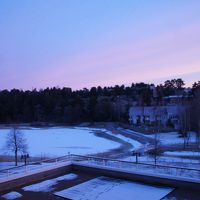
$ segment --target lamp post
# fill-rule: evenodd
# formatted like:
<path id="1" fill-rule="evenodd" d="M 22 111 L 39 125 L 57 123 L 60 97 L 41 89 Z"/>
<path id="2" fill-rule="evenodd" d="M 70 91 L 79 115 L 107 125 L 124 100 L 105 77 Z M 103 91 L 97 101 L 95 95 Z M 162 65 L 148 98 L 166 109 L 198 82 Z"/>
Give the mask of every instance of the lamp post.
<path id="1" fill-rule="evenodd" d="M 30 158 L 29 154 L 23 154 L 22 156 L 21 154 L 21 159 L 24 160 L 25 165 L 27 165 L 27 159 Z"/>
<path id="2" fill-rule="evenodd" d="M 138 157 L 141 155 L 140 152 L 136 151 L 134 151 L 133 150 L 132 155 L 136 157 L 135 158 L 136 160 L 135 161 L 137 165 L 138 163 Z"/>

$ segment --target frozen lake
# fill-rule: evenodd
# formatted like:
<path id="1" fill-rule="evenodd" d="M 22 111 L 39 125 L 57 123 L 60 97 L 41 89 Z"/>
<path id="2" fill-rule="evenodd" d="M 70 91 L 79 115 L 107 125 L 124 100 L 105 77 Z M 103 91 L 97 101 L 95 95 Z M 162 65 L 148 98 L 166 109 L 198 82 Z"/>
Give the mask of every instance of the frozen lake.
<path id="1" fill-rule="evenodd" d="M 87 128 L 71 128 L 55 127 L 53 128 L 24 128 L 21 130 L 24 134 L 25 138 L 27 139 L 29 155 L 34 156 L 44 156 L 48 157 L 61 156 L 67 155 L 68 153 L 81 155 L 92 154 L 109 151 L 109 150 L 117 148 L 121 145 L 116 142 L 103 138 L 95 136 L 95 130 Z M 0 155 L 10 154 L 12 153 L 7 151 L 5 145 L 6 141 L 6 137 L 10 129 L 0 129 Z"/>

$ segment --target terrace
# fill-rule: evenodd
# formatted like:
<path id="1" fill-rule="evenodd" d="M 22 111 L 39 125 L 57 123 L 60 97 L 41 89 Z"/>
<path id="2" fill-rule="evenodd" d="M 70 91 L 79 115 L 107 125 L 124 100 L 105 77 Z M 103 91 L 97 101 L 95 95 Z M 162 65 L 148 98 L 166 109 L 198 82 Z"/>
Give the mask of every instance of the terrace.
<path id="1" fill-rule="evenodd" d="M 93 184 L 101 185 L 102 181 L 106 186 L 106 188 L 102 188 L 97 191 L 101 193 L 101 189 L 104 191 L 111 187 L 114 184 L 118 189 L 123 188 L 122 190 L 126 190 L 126 186 L 129 188 L 146 188 L 145 190 L 153 191 L 153 193 L 157 191 L 159 195 L 151 199 L 160 199 L 172 192 L 171 194 L 183 191 L 188 191 L 192 195 L 196 194 L 200 184 L 200 170 L 188 168 L 171 166 L 147 164 L 123 161 L 89 156 L 69 155 L 49 160 L 45 160 L 25 166 L 16 167 L 0 171 L 0 191 L 2 195 L 9 194 L 12 190 L 22 193 L 23 198 L 28 199 L 29 193 L 34 197 L 33 192 L 39 195 L 39 199 L 45 194 L 51 194 L 53 198 L 62 197 L 66 197 L 68 200 L 71 194 L 74 199 L 80 199 L 84 188 L 90 188 Z M 36 184 L 35 188 L 40 188 L 33 191 L 25 190 L 23 189 L 32 185 Z M 77 174 L 77 177 L 73 180 L 69 179 L 68 174 Z M 79 189 L 79 196 L 73 195 L 73 186 L 75 190 Z M 48 181 L 53 182 L 53 186 L 46 190 L 46 186 L 50 185 Z M 139 192 L 132 194 L 130 189 L 129 195 L 137 195 L 141 192 Z M 112 192 L 107 195 L 110 197 L 115 194 Z M 85 195 L 88 196 L 91 191 Z M 94 195 L 96 195 L 94 188 Z M 87 185 L 81 185 L 85 183 Z M 41 189 L 41 183 L 43 186 Z M 72 188 L 69 191 L 68 188 Z"/>

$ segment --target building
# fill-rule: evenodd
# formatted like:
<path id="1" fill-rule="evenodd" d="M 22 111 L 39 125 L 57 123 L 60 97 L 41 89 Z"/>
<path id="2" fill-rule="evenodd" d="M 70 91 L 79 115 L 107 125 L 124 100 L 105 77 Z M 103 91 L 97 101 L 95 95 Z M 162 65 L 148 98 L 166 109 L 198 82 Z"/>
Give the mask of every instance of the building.
<path id="1" fill-rule="evenodd" d="M 163 98 L 163 102 L 161 106 L 134 106 L 130 107 L 129 112 L 129 119 L 131 124 L 139 126 L 144 125 L 148 126 L 157 124 L 161 125 L 165 127 L 170 126 L 177 130 L 180 128 L 180 121 L 182 113 L 188 108 L 190 102 L 190 98 L 186 98 L 181 95 L 179 96 L 171 96 L 165 97 Z"/>
<path id="2" fill-rule="evenodd" d="M 184 95 L 171 95 L 173 96 L 169 96 L 163 97 L 163 104 L 166 105 L 186 105 L 190 104 L 193 98 L 192 96 Z"/>

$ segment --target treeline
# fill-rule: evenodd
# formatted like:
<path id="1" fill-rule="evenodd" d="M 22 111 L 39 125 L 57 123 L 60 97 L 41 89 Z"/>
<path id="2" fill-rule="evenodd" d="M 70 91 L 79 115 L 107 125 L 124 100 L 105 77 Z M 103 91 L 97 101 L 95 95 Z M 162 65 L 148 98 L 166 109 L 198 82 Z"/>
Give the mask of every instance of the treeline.
<path id="1" fill-rule="evenodd" d="M 179 94 L 184 94 L 184 83 L 182 79 L 174 79 L 172 80 L 168 80 L 163 84 L 155 86 L 153 84 L 137 83 L 127 87 L 123 86 L 125 85 L 110 87 L 93 87 L 90 89 L 85 89 L 74 91 L 70 88 L 48 88 L 40 90 L 25 91 L 16 89 L 10 90 L 11 91 L 5 90 L 0 91 L 0 123 L 25 122 L 44 122 L 67 123 L 76 123 L 88 121 L 88 122 L 103 121 L 115 121 L 128 122 L 128 110 L 134 101 L 135 102 L 140 105 L 148 105 L 159 104 L 163 96 Z M 200 86 L 200 82 L 194 84 L 190 94 L 193 94 Z"/>

